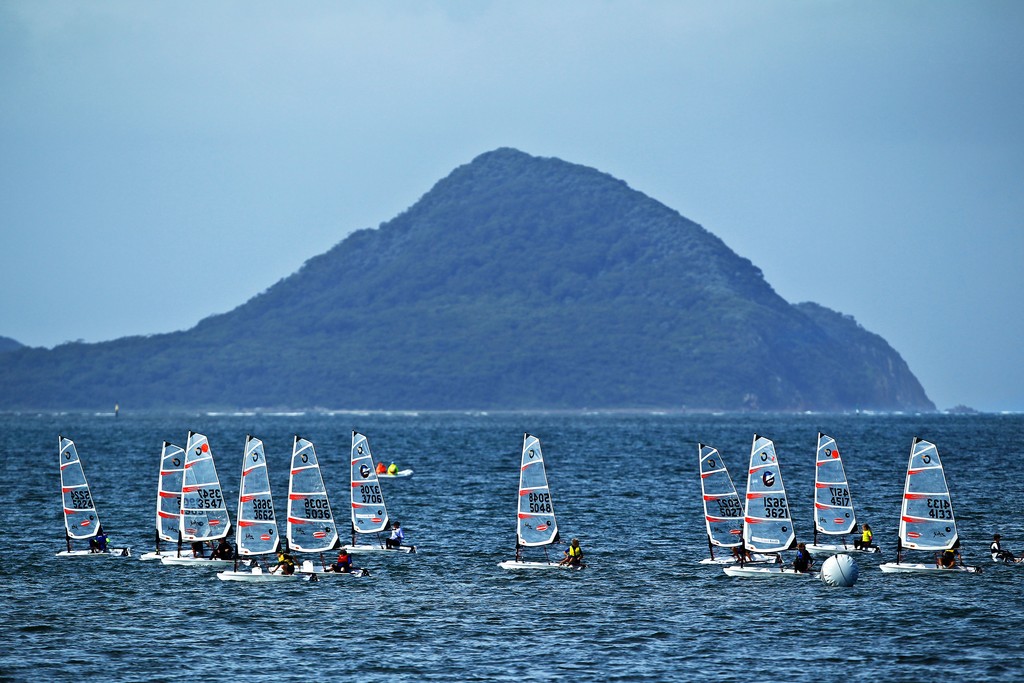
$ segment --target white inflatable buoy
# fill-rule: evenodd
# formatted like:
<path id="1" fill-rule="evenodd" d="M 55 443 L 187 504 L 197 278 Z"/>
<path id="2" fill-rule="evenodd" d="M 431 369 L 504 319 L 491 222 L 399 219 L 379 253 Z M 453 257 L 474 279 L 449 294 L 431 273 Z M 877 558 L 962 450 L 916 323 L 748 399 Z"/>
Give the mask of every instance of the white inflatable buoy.
<path id="1" fill-rule="evenodd" d="M 850 587 L 854 585 L 858 577 L 859 567 L 850 555 L 835 555 L 826 559 L 822 565 L 820 572 L 820 578 L 827 586 Z"/>

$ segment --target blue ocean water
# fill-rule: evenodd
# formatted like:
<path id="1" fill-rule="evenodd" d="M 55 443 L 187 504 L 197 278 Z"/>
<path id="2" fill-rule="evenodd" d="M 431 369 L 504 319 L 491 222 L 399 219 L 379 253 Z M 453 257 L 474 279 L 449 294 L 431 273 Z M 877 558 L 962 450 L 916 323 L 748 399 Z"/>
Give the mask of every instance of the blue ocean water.
<path id="1" fill-rule="evenodd" d="M 758 680 L 918 680 L 937 675 L 980 681 L 1015 678 L 1024 662 L 1024 568 L 992 564 L 986 548 L 994 531 L 1015 552 L 1024 551 L 1023 415 L 704 415 L 533 413 L 309 414 L 282 415 L 0 415 L 0 488 L 3 492 L 4 646 L 0 653 L 0 680 L 194 681 L 211 679 L 464 681 L 577 679 L 621 681 Z M 163 440 L 183 445 L 189 429 L 208 435 L 228 501 L 236 497 L 245 434 L 264 440 L 279 517 L 283 517 L 292 436 L 298 434 L 314 441 L 335 509 L 345 512 L 351 429 L 367 434 L 375 457 L 416 469 L 412 479 L 383 481 L 388 506 L 420 553 L 361 557 L 373 578 L 263 585 L 220 582 L 213 571 L 116 558 L 56 559 L 64 545 L 59 490 L 57 434 L 76 441 L 105 528 L 114 544 L 130 544 L 137 555 L 152 548 L 157 468 Z M 698 440 L 719 448 L 740 488 L 754 432 L 775 440 L 799 539 L 810 540 L 815 450 L 818 431 L 834 435 L 843 454 L 859 519 L 871 524 L 885 560 L 892 559 L 905 468 L 914 435 L 936 442 L 945 467 L 968 563 L 985 565 L 984 574 L 929 577 L 881 574 L 875 558 L 860 558 L 860 580 L 852 589 L 830 588 L 817 581 L 761 581 L 727 578 L 719 568 L 697 564 L 707 554 L 698 475 Z M 508 572 L 495 566 L 514 554 L 518 466 L 524 430 L 540 437 L 563 539 L 579 537 L 590 565 L 582 572 Z"/>

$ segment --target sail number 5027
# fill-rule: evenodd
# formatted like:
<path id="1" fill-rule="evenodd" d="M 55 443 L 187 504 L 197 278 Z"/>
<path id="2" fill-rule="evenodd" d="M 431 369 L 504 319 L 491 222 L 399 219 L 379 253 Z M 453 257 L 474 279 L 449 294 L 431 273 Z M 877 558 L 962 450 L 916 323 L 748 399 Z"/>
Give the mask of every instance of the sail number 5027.
<path id="1" fill-rule="evenodd" d="M 529 493 L 529 512 L 534 513 L 552 513 L 552 508 L 549 493 Z"/>

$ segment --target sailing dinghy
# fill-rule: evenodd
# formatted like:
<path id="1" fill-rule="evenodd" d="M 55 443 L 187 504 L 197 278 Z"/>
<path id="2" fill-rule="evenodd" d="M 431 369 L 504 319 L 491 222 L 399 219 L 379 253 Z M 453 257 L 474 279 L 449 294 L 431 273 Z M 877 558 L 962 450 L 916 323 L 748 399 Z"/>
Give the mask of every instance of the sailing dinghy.
<path id="1" fill-rule="evenodd" d="M 840 553 L 878 553 L 881 549 L 875 545 L 863 549 L 846 542 L 846 537 L 856 530 L 857 524 L 853 503 L 842 459 L 837 444 L 833 438 L 819 432 L 816 459 L 814 509 L 814 542 L 805 546 L 811 555 L 830 555 Z M 819 534 L 838 538 L 842 543 L 818 543 Z"/>
<path id="2" fill-rule="evenodd" d="M 294 439 L 289 481 L 287 516 L 287 540 L 290 549 L 301 552 L 320 553 L 321 563 L 319 567 L 307 559 L 300 563 L 299 573 L 331 576 L 336 572 L 326 571 L 323 553 L 338 548 L 339 537 L 329 498 L 313 443 L 309 440 L 296 435 Z M 359 576 L 363 574 L 363 570 L 354 570 L 348 574 Z"/>
<path id="3" fill-rule="evenodd" d="M 752 552 L 777 554 L 792 547 L 795 537 L 788 501 L 774 444 L 771 440 L 754 434 L 749 464 L 743 530 L 743 538 L 746 548 Z M 750 565 L 745 563 L 724 567 L 723 571 L 729 576 L 751 578 L 796 577 L 818 577 L 818 572 L 799 572 L 791 567 L 783 566 L 780 557 L 777 563 L 769 565 Z"/>
<path id="4" fill-rule="evenodd" d="M 56 553 L 57 557 L 130 556 L 130 548 L 114 548 L 106 546 L 105 536 L 101 536 L 101 540 L 96 538 L 102 533 L 102 527 L 80 459 L 73 441 L 59 435 L 59 457 L 63 511 L 65 530 L 66 550 Z M 72 550 L 72 540 L 90 540 L 90 549 Z"/>
<path id="5" fill-rule="evenodd" d="M 161 541 L 176 542 L 178 537 L 180 510 L 180 501 L 184 468 L 184 449 L 164 440 L 161 454 L 156 503 L 156 525 L 155 550 L 141 555 L 139 559 L 143 561 L 159 560 L 171 552 L 161 549 Z"/>
<path id="6" fill-rule="evenodd" d="M 517 538 L 515 559 L 499 562 L 499 567 L 512 570 L 525 569 L 582 568 L 568 566 L 549 559 L 547 547 L 558 541 L 558 528 L 541 448 L 538 437 L 525 433 L 521 455 L 516 534 Z M 545 561 L 527 561 L 522 558 L 522 550 L 526 547 L 540 547 L 544 549 Z"/>
<path id="7" fill-rule="evenodd" d="M 295 581 L 304 577 L 296 573 L 290 574 L 265 570 L 256 563 L 249 571 L 238 571 L 238 556 L 249 557 L 271 555 L 277 551 L 280 543 L 263 442 L 247 434 L 242 463 L 237 512 L 235 565 L 233 569 L 217 573 L 217 578 L 224 581 L 253 582 L 272 582 Z"/>
<path id="8" fill-rule="evenodd" d="M 937 575 L 950 575 L 966 573 L 980 573 L 980 568 L 958 564 L 948 568 L 940 567 L 937 560 L 933 563 L 902 563 L 902 549 L 938 552 L 959 549 L 959 540 L 950 495 L 937 449 L 933 443 L 915 437 L 912 445 L 905 482 L 898 533 L 896 562 L 880 564 L 880 569 L 887 573 L 923 573 Z"/>
<path id="9" fill-rule="evenodd" d="M 388 513 L 366 436 L 353 430 L 350 457 L 352 543 L 343 547 L 349 552 L 373 552 L 380 551 L 416 553 L 416 546 L 400 546 L 391 549 L 379 534 L 390 528 Z M 364 535 L 377 534 L 377 543 L 357 543 L 357 534 Z"/>
<path id="10" fill-rule="evenodd" d="M 207 437 L 199 433 L 189 432 L 185 454 L 182 488 L 182 494 L 180 498 L 178 547 L 174 554 L 166 554 L 160 559 L 163 564 L 174 565 L 226 567 L 233 565 L 233 560 L 199 556 L 195 556 L 191 549 L 183 550 L 182 542 L 205 543 L 225 538 L 230 533 L 231 523 Z"/>
<path id="11" fill-rule="evenodd" d="M 737 553 L 741 554 L 745 552 L 742 539 L 743 507 L 727 468 L 717 449 L 698 443 L 701 485 L 709 552 L 711 556 L 700 561 L 701 564 L 733 564 L 738 562 Z M 729 556 L 715 558 L 715 547 L 735 549 Z M 774 562 L 776 558 L 758 554 L 746 562 Z"/>

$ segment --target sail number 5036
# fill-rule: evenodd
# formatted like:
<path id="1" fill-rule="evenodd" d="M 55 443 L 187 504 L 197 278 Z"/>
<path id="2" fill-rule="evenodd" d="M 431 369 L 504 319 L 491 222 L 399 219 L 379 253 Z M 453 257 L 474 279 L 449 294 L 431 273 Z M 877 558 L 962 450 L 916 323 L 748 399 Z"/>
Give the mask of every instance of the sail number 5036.
<path id="1" fill-rule="evenodd" d="M 534 513 L 552 513 L 552 509 L 549 493 L 529 493 L 529 512 Z"/>

